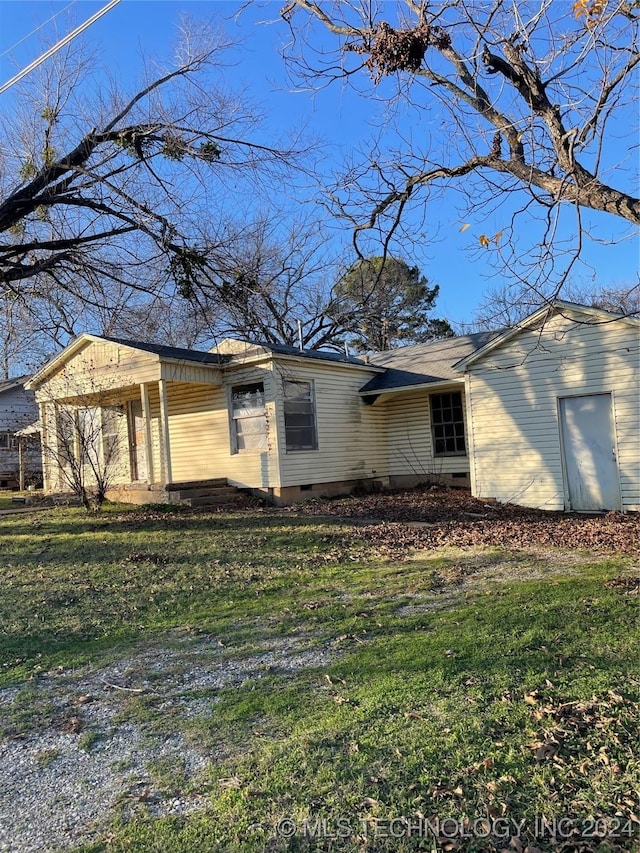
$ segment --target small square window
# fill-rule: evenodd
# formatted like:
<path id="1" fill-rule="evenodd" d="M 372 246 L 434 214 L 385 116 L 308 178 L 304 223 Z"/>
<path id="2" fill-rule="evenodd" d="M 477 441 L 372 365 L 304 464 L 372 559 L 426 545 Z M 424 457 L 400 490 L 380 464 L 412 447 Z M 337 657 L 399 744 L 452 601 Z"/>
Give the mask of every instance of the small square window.
<path id="1" fill-rule="evenodd" d="M 17 447 L 17 440 L 16 436 L 11 433 L 7 432 L 2 432 L 0 435 L 0 450 L 9 450 L 13 449 Z"/>

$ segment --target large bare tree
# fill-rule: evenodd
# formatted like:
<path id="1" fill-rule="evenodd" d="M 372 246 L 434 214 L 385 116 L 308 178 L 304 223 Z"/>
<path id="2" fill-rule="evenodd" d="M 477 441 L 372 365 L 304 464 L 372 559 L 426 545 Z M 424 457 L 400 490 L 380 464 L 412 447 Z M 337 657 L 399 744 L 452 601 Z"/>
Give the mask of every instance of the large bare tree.
<path id="1" fill-rule="evenodd" d="M 131 292 L 181 289 L 188 296 L 197 285 L 208 248 L 216 243 L 216 225 L 223 219 L 221 199 L 232 199 L 245 188 L 284 174 L 294 156 L 295 143 L 265 143 L 256 111 L 226 87 L 223 62 L 231 45 L 222 32 L 184 24 L 173 59 L 165 65 L 147 65 L 141 84 L 128 93 L 96 73 L 75 47 L 43 64 L 41 72 L 24 84 L 15 102 L 0 116 L 0 294 L 34 303 L 51 303 L 50 294 L 63 291 L 103 312 L 114 307 L 123 288 Z"/>
<path id="2" fill-rule="evenodd" d="M 638 4 L 629 0 L 536 0 L 508 3 L 501 0 L 446 0 L 390 2 L 290 0 L 281 12 L 291 34 L 284 54 L 296 83 L 315 89 L 337 80 L 356 87 L 364 97 L 384 103 L 384 134 L 362 150 L 336 182 L 332 198 L 335 207 L 352 222 L 357 249 L 373 234 L 388 247 L 423 239 L 442 218 L 442 197 L 460 208 L 459 227 L 486 221 L 493 212 L 500 227 L 476 235 L 478 249 L 490 250 L 498 265 L 542 295 L 552 295 L 566 280 L 592 228 L 596 239 L 609 240 L 612 228 L 603 233 L 601 219 L 586 213 L 592 210 L 633 226 L 640 224 L 640 202 L 633 194 L 637 188 Z M 630 231 L 616 225 L 616 238 L 628 236 Z"/>

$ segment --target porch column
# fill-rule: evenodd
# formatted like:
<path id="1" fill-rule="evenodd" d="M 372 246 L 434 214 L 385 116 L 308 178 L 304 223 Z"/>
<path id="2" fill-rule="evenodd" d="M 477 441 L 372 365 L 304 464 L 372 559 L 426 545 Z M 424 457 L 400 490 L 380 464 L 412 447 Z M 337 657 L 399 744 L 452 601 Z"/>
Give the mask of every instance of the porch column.
<path id="1" fill-rule="evenodd" d="M 154 472 L 154 465 L 151 424 L 151 418 L 148 383 L 141 383 L 140 388 L 143 418 L 144 422 L 145 452 L 148 482 L 152 484 L 156 482 Z"/>
<path id="2" fill-rule="evenodd" d="M 165 483 L 172 483 L 172 471 L 169 432 L 168 411 L 166 380 L 160 379 L 158 383 L 160 403 L 160 426 L 165 467 L 164 473 L 165 475 Z"/>

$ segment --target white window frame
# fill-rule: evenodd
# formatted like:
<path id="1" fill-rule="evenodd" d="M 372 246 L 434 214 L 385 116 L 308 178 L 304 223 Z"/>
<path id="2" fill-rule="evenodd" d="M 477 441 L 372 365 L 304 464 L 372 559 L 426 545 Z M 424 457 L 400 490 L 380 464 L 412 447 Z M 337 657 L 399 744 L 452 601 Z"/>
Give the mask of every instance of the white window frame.
<path id="1" fill-rule="evenodd" d="M 466 430 L 466 425 L 464 415 L 464 402 L 462 392 L 457 390 L 431 394 L 429 399 L 431 426 L 433 458 L 458 457 L 466 457 L 468 453 Z M 441 398 L 445 396 L 452 397 L 455 393 L 460 397 L 461 420 L 451 418 L 450 420 L 442 420 L 436 424 L 434 417 L 434 402 L 435 398 Z M 464 447 L 464 450 L 442 450 L 437 449 L 438 442 L 444 441 L 446 443 L 449 438 L 453 438 L 457 445 L 461 436 Z M 454 430 L 454 435 L 450 436 L 444 435 L 436 435 L 436 430 L 440 427 L 444 428 L 453 426 Z M 458 435 L 455 431 L 456 426 L 462 424 L 462 436 Z M 450 407 L 453 411 L 454 404 L 452 400 Z"/>
<path id="2" fill-rule="evenodd" d="M 18 441 L 17 436 L 10 432 L 5 430 L 0 432 L 0 450 L 11 451 L 16 449 L 18 445 Z"/>
<path id="3" fill-rule="evenodd" d="M 239 454 L 269 451 L 268 423 L 264 382 L 248 382 L 232 386 L 229 390 L 229 403 L 228 407 L 230 424 L 231 450 L 232 454 Z M 256 407 L 255 414 L 236 414 L 236 395 L 243 389 L 247 389 L 255 388 L 257 393 L 262 393 L 262 407 Z M 261 429 L 253 433 L 247 433 L 243 435 L 243 439 L 252 435 L 257 436 L 258 440 L 254 446 L 240 447 L 240 439 L 239 426 L 243 421 L 261 423 Z"/>
<path id="4" fill-rule="evenodd" d="M 101 407 L 101 425 L 102 447 L 102 456 L 103 464 L 111 466 L 118 466 L 121 461 L 121 425 L 124 414 L 124 410 L 122 406 L 118 405 L 107 405 Z"/>
<path id="5" fill-rule="evenodd" d="M 319 449 L 317 426 L 317 418 L 315 388 L 314 380 L 289 378 L 290 379 L 283 379 L 283 413 L 285 436 L 285 445 L 287 453 L 292 453 L 316 451 Z M 309 413 L 311 420 L 310 428 L 312 429 L 313 440 L 312 444 L 308 446 L 294 445 L 291 441 L 288 433 L 289 429 L 294 430 L 303 428 L 291 425 L 287 425 L 287 385 L 304 385 L 309 387 Z"/>

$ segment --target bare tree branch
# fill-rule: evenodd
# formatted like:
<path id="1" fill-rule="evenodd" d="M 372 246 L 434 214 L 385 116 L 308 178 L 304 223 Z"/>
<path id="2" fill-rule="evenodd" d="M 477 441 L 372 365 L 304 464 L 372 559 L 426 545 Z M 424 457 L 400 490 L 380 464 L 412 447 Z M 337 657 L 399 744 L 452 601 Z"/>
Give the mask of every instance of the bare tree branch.
<path id="1" fill-rule="evenodd" d="M 508 217 L 500 232 L 501 246 L 510 246 L 510 254 L 502 253 L 508 274 L 531 275 L 536 246 L 548 241 L 547 210 L 576 211 L 576 235 L 584 228 L 579 212 L 586 209 L 607 214 L 623 223 L 640 224 L 640 200 L 636 197 L 637 171 L 631 161 L 622 169 L 620 159 L 629 158 L 619 143 L 626 135 L 633 146 L 633 124 L 637 119 L 638 21 L 623 0 L 583 7 L 549 0 L 506 4 L 498 0 L 439 0 L 427 4 L 410 0 L 376 4 L 290 1 L 281 14 L 293 37 L 283 52 L 293 79 L 312 89 L 338 77 L 352 84 L 359 71 L 359 92 L 397 110 L 398 121 L 385 115 L 384 131 L 370 152 L 363 149 L 362 168 L 339 174 L 329 195 L 334 209 L 352 224 L 356 248 L 361 258 L 372 251 L 364 239 L 369 233 L 381 241 L 386 252 L 412 239 L 412 216 L 433 221 L 433 202 L 453 190 L 466 200 L 468 215 L 508 207 L 517 192 L 533 201 Z M 555 257 L 548 243 L 547 261 L 533 276 L 540 285 L 554 277 L 553 287 L 567 279 L 576 252 L 564 255 L 556 228 Z M 521 230 L 530 229 L 538 211 L 539 226 L 523 252 Z M 483 235 L 484 245 L 498 246 L 498 240 Z M 327 50 L 327 32 L 333 37 L 333 50 Z M 574 248 L 582 252 L 579 235 Z"/>

